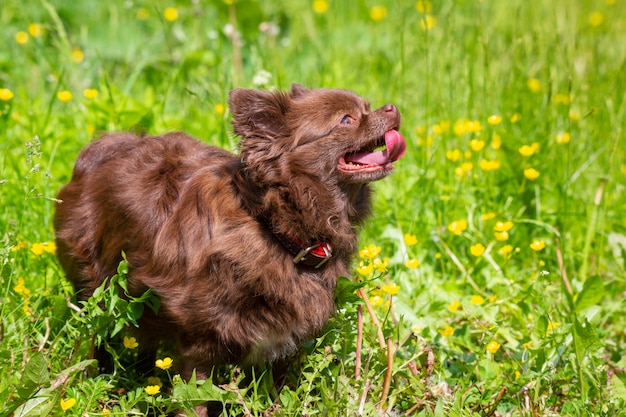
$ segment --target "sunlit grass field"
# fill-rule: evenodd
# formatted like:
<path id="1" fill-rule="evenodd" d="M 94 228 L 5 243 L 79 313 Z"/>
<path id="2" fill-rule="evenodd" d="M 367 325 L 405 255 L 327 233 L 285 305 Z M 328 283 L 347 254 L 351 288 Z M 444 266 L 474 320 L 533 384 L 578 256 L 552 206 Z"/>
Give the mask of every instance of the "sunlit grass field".
<path id="1" fill-rule="evenodd" d="M 266 1 L 4 0 L 0 16 L 0 416 L 85 416 L 164 415 L 210 399 L 223 402 L 224 415 L 277 416 L 402 416 L 619 416 L 626 410 L 626 148 L 626 3 L 622 0 L 570 0 Z M 151 379 L 120 367 L 114 375 L 97 375 L 90 352 L 105 334 L 118 333 L 109 348 L 122 365 L 134 362 L 137 344 L 127 332 L 141 307 L 141 300 L 119 299 L 117 289 L 104 291 L 89 305 L 78 303 L 56 260 L 52 219 L 57 191 L 69 180 L 78 151 L 102 132 L 125 130 L 154 133 L 183 130 L 207 143 L 236 151 L 226 101 L 233 87 L 288 89 L 292 81 L 311 87 L 337 87 L 353 90 L 370 99 L 373 109 L 391 101 L 399 107 L 408 150 L 393 175 L 376 184 L 375 212 L 362 231 L 352 276 L 339 282 L 338 311 L 320 337 L 307 343 L 292 365 L 283 389 L 273 386 L 270 373 L 259 370 L 250 380 L 229 367 L 217 371 L 215 382 L 181 381 L 164 351 Z M 117 279 L 124 281 L 124 264 Z"/>

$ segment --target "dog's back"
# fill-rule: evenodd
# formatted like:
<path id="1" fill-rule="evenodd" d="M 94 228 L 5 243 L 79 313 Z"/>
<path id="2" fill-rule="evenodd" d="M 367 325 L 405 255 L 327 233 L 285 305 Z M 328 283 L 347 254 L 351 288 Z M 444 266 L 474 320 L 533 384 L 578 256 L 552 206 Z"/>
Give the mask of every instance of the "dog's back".
<path id="1" fill-rule="evenodd" d="M 173 133 L 157 137 L 143 137 L 128 133 L 105 135 L 80 151 L 71 182 L 62 189 L 58 196 L 62 203 L 58 205 L 54 220 L 60 261 L 67 273 L 68 279 L 76 285 L 80 298 L 88 298 L 104 279 L 115 273 L 117 265 L 121 260 L 121 250 L 136 250 L 155 240 L 160 228 L 171 213 L 187 180 L 194 174 L 212 164 L 219 167 L 224 161 L 234 160 L 232 155 L 220 149 L 206 146 L 181 133 Z"/>

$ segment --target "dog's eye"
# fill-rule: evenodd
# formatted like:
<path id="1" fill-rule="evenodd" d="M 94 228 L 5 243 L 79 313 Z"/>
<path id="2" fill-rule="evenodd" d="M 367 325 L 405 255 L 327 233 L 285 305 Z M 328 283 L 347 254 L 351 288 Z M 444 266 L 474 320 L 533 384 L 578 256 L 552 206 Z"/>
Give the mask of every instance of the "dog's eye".
<path id="1" fill-rule="evenodd" d="M 352 116 L 348 115 L 347 115 L 342 118 L 341 123 L 343 125 L 350 125 L 354 123 L 355 121 L 355 120 Z"/>

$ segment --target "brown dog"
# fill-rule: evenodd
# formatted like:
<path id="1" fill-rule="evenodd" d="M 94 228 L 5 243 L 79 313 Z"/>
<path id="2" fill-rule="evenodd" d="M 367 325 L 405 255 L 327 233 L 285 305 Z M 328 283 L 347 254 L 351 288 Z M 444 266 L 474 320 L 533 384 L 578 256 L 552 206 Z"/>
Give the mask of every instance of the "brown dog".
<path id="1" fill-rule="evenodd" d="M 105 278 L 114 274 L 124 250 L 129 263 L 129 288 L 137 296 L 151 287 L 163 303 L 157 315 L 145 315 L 140 323 L 140 344 L 156 344 L 161 338 L 176 342 L 183 377 L 189 377 L 195 367 L 200 380 L 210 375 L 213 366 L 221 363 L 250 364 L 276 361 L 292 353 L 302 341 L 320 331 L 334 309 L 333 294 L 338 276 L 348 276 L 350 260 L 357 247 L 356 226 L 362 223 L 370 211 L 370 182 L 387 176 L 405 150 L 404 138 L 398 133 L 400 114 L 392 103 L 371 112 L 368 102 L 350 91 L 330 89 L 311 89 L 294 84 L 290 92 L 271 92 L 237 88 L 230 93 L 230 109 L 234 118 L 234 132 L 242 137 L 239 156 L 199 142 L 180 132 L 153 137 L 142 137 L 127 133 L 106 135 L 83 149 L 78 158 L 71 182 L 61 190 L 54 221 L 60 263 L 82 299 L 87 299 Z"/>

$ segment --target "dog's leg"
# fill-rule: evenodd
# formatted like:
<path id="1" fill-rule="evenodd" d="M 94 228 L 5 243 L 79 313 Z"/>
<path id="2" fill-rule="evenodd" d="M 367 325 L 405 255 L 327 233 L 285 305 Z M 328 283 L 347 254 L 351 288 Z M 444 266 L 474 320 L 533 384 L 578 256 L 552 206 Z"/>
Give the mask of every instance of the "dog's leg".
<path id="1" fill-rule="evenodd" d="M 95 347 L 93 358 L 97 360 L 97 370 L 99 374 L 114 374 L 115 368 L 113 358 L 109 352 L 105 348 L 103 344 L 102 345 Z"/>
<path id="2" fill-rule="evenodd" d="M 133 367 L 139 375 L 150 376 L 154 375 L 155 371 L 155 363 L 157 356 L 157 348 L 153 346 L 146 346 L 140 343 L 137 361 L 133 365 Z"/>

